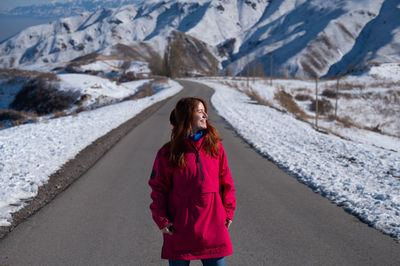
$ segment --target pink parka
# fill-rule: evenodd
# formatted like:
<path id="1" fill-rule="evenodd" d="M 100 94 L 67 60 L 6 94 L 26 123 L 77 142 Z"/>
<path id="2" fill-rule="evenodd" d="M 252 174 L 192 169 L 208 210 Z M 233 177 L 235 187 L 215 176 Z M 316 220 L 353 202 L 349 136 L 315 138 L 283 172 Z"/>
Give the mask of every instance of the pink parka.
<path id="1" fill-rule="evenodd" d="M 164 241 L 161 255 L 162 259 L 179 260 L 189 260 L 224 257 L 232 254 L 232 245 L 225 223 L 226 219 L 232 220 L 236 204 L 234 186 L 222 142 L 219 143 L 219 155 L 215 158 L 208 156 L 202 148 L 204 138 L 197 141 L 187 140 L 186 146 L 185 159 L 187 165 L 184 169 L 174 168 L 169 159 L 169 144 L 164 145 L 158 152 L 154 164 L 149 184 L 152 190 L 151 197 L 153 201 L 150 207 L 155 222 L 161 230 L 171 222 L 173 223 L 173 235 L 163 234 Z"/>

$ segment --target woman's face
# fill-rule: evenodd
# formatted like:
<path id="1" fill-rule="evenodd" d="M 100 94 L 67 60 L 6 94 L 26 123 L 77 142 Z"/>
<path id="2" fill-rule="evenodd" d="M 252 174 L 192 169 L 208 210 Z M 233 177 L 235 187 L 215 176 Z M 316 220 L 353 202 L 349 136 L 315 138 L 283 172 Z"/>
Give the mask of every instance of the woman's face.
<path id="1" fill-rule="evenodd" d="M 203 105 L 200 101 L 195 109 L 194 116 L 194 120 L 192 125 L 193 133 L 195 134 L 199 131 L 207 128 L 207 123 L 206 123 L 208 116 L 205 111 L 204 105 Z"/>

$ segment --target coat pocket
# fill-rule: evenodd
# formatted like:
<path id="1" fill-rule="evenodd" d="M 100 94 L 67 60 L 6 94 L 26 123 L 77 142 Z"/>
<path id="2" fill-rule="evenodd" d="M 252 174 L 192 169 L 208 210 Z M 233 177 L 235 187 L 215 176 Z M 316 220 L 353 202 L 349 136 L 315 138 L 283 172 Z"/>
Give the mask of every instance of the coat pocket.
<path id="1" fill-rule="evenodd" d="M 222 245 L 226 242 L 227 230 L 225 226 L 225 221 L 226 215 L 220 198 L 218 192 L 212 192 L 208 193 L 203 193 L 184 199 L 182 197 L 183 203 L 176 205 L 176 215 L 173 222 L 174 224 L 174 233 L 170 238 L 172 247 L 175 252 L 180 253 L 199 252 L 216 248 Z"/>

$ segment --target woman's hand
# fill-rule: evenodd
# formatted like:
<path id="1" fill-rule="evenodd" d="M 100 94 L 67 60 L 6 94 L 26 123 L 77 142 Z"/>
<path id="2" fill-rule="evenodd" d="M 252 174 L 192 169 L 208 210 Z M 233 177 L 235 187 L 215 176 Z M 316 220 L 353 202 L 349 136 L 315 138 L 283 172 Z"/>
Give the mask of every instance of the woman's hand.
<path id="1" fill-rule="evenodd" d="M 231 225 L 232 223 L 232 220 L 231 220 L 228 218 L 227 217 L 225 224 L 225 225 L 228 230 Z"/>
<path id="2" fill-rule="evenodd" d="M 163 233 L 171 235 L 173 234 L 173 224 L 172 222 L 170 223 L 165 227 L 162 229 L 161 230 Z"/>

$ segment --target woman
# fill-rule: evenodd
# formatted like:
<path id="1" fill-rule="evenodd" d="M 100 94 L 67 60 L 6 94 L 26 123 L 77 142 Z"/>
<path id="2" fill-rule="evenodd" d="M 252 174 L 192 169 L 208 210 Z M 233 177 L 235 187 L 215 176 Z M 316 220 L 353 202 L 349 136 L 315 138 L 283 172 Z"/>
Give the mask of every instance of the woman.
<path id="1" fill-rule="evenodd" d="M 225 265 L 224 257 L 232 254 L 232 245 L 228 233 L 228 229 L 231 225 L 236 204 L 234 187 L 223 146 L 217 130 L 209 123 L 206 104 L 203 99 L 190 97 L 181 99 L 176 105 L 170 116 L 170 121 L 173 126 L 171 140 L 158 151 L 154 164 L 149 184 L 152 190 L 151 194 L 152 202 L 150 206 L 154 220 L 162 232 L 164 241 L 161 258 L 169 260 L 169 265 L 189 265 L 190 260 L 202 259 L 203 265 Z"/>

